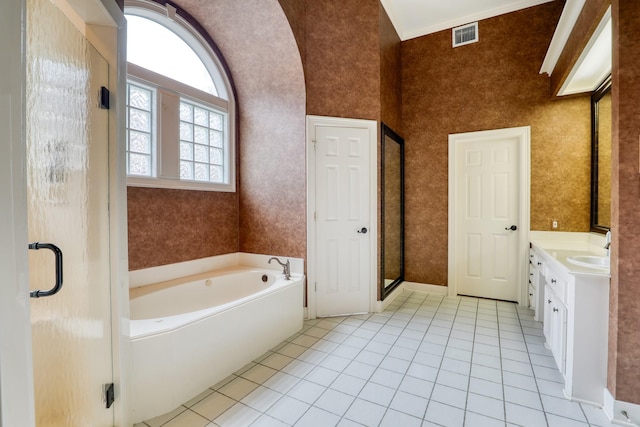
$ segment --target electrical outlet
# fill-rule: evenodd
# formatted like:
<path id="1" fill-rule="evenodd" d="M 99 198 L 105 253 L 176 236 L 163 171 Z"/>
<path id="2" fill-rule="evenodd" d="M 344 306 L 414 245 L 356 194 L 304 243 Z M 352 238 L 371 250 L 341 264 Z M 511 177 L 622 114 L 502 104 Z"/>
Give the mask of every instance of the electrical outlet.
<path id="1" fill-rule="evenodd" d="M 557 229 L 558 227 L 558 220 L 553 219 L 552 222 L 552 229 Z"/>

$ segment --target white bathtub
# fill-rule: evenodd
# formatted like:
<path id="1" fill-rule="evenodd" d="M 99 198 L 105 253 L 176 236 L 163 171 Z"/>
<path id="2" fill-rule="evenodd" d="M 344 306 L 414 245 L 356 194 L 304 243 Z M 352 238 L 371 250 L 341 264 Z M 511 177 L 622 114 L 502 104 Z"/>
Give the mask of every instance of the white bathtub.
<path id="1" fill-rule="evenodd" d="M 303 275 L 293 275 L 289 281 L 284 280 L 283 276 L 273 271 L 253 268 L 236 268 L 211 272 L 131 289 L 132 401 L 134 424 L 171 411 L 229 375 L 301 329 L 303 322 Z"/>

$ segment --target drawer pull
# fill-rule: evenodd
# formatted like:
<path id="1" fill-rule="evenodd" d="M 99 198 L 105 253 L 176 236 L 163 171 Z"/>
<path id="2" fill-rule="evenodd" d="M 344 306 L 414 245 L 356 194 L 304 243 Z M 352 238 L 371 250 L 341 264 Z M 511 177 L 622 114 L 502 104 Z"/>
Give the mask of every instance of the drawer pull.
<path id="1" fill-rule="evenodd" d="M 554 312 L 558 312 L 558 308 L 555 308 L 554 306 L 553 311 Z"/>
<path id="2" fill-rule="evenodd" d="M 529 296 L 533 296 L 533 293 L 529 293 Z"/>
<path id="3" fill-rule="evenodd" d="M 549 298 L 547 302 L 549 303 L 547 304 L 551 304 L 551 302 L 552 302 Z"/>
<path id="4" fill-rule="evenodd" d="M 557 283 L 556 279 L 552 278 L 551 281 L 552 285 L 553 284 Z"/>
<path id="5" fill-rule="evenodd" d="M 542 262 L 537 262 L 537 265 L 540 266 L 542 265 Z"/>

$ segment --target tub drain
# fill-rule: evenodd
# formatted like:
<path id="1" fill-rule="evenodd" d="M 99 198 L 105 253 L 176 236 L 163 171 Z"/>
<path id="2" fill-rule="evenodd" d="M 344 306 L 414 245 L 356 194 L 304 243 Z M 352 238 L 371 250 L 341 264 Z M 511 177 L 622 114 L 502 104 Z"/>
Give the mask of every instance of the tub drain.
<path id="1" fill-rule="evenodd" d="M 262 278 L 262 280 L 265 284 L 268 280 L 268 276 L 265 274 L 263 274 L 261 280 Z"/>

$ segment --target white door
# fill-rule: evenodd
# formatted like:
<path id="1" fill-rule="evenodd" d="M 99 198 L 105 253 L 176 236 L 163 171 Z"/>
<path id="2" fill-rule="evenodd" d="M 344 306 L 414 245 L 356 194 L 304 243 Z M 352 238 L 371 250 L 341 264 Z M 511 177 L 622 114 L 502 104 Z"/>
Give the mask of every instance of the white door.
<path id="1" fill-rule="evenodd" d="M 109 65 L 58 8 L 50 0 L 27 0 L 26 74 L 27 183 L 28 241 L 54 243 L 63 253 L 63 286 L 56 295 L 31 299 L 31 313 L 36 424 L 42 426 L 111 426 L 114 422 L 113 406 L 107 410 L 103 395 L 104 385 L 113 382 L 111 314 L 109 204 L 109 111 L 98 106 L 101 87 L 109 87 Z M 54 261 L 50 251 L 33 249 L 29 254 L 30 290 L 48 290 L 54 283 Z"/>
<path id="2" fill-rule="evenodd" d="M 377 216 L 371 214 L 371 190 L 370 173 L 371 155 L 375 156 L 375 139 L 371 139 L 371 129 L 363 126 L 335 125 L 336 126 L 316 125 L 313 130 L 315 145 L 315 208 L 316 274 L 315 279 L 316 313 L 318 317 L 367 312 L 370 310 L 370 299 L 375 280 L 371 273 L 371 246 L 376 244 L 375 234 L 371 233 L 372 223 Z"/>
<path id="3" fill-rule="evenodd" d="M 528 194 L 521 194 L 523 149 L 522 132 L 487 131 L 470 134 L 452 135 L 453 145 L 453 172 L 455 176 L 451 187 L 454 211 L 450 218 L 455 228 L 452 245 L 455 249 L 453 267 L 457 294 L 511 301 L 519 301 L 521 292 L 522 258 L 522 246 L 523 232 L 528 230 L 528 224 L 521 211 L 522 197 L 528 198 Z"/>

